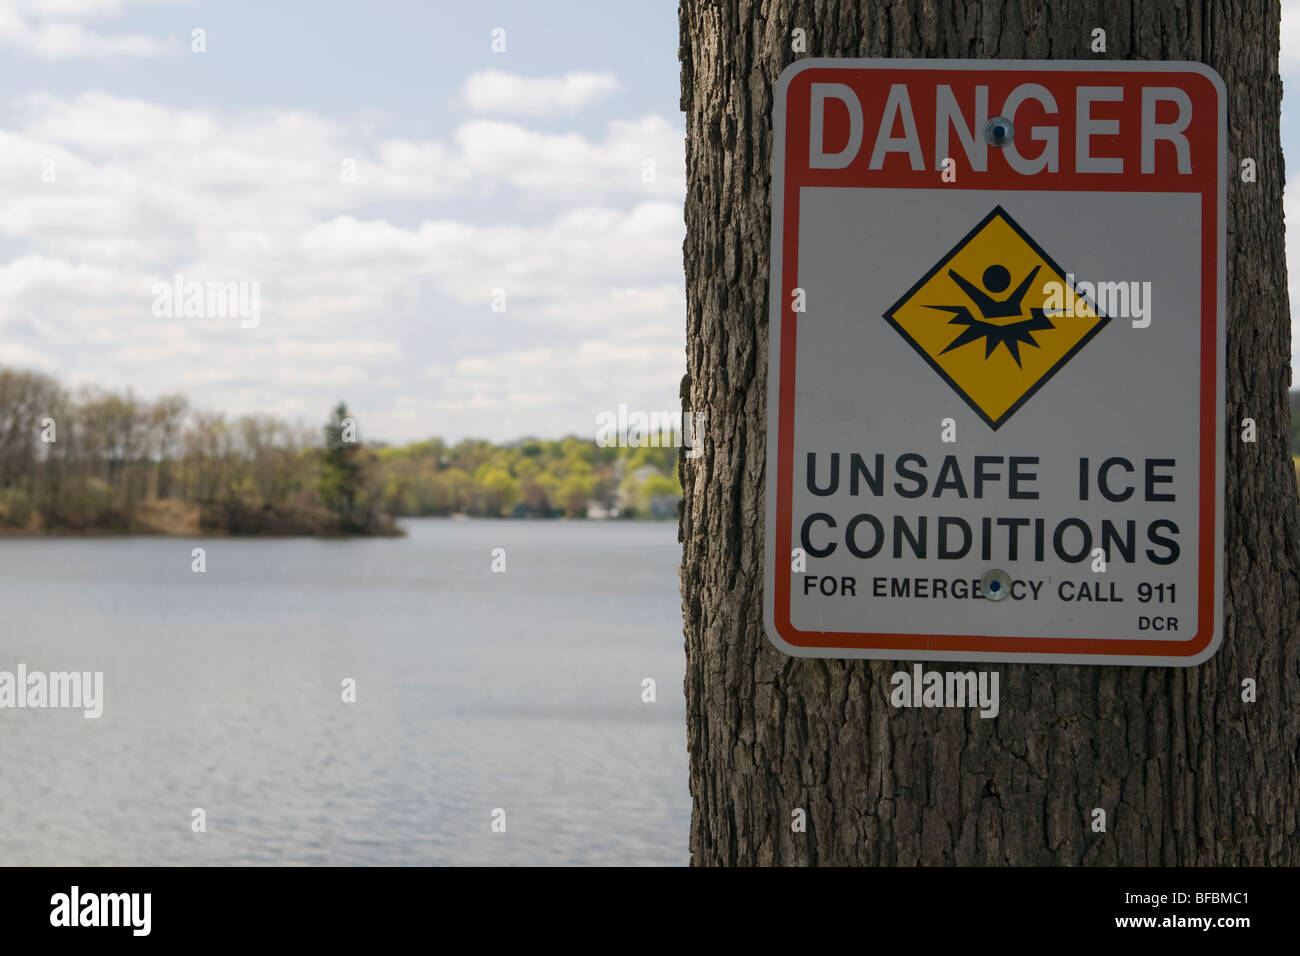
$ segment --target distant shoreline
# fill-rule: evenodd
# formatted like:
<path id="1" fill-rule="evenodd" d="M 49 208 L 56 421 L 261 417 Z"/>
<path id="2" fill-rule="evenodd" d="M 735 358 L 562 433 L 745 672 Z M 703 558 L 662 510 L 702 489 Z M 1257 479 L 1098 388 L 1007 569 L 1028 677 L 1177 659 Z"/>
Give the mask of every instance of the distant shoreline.
<path id="1" fill-rule="evenodd" d="M 525 438 L 502 446 L 468 438 L 451 446 L 437 437 L 396 447 L 362 441 L 360 421 L 339 401 L 319 433 L 260 414 L 228 420 L 223 414 L 193 410 L 181 394 L 143 403 L 132 395 L 86 390 L 71 394 L 49 375 L 0 367 L 0 392 L 10 416 L 0 434 L 0 536 L 196 535 L 361 537 L 399 535 L 394 518 L 470 514 L 487 518 L 674 519 L 681 501 L 677 446 L 665 434 L 637 435 L 627 441 Z"/>
<path id="2" fill-rule="evenodd" d="M 182 530 L 148 529 L 119 530 L 103 528 L 71 529 L 17 529 L 0 527 L 0 539 L 106 539 L 139 538 L 306 539 L 340 540 L 407 537 L 407 532 L 399 526 L 402 521 L 464 521 L 504 523 L 623 525 L 627 524 L 648 525 L 674 524 L 676 519 L 639 517 L 597 519 L 558 516 L 496 517 L 462 514 L 446 515 L 408 515 L 396 517 L 389 530 L 365 533 L 327 532 L 296 529 L 285 530 L 232 531 L 221 529 L 188 529 Z"/>

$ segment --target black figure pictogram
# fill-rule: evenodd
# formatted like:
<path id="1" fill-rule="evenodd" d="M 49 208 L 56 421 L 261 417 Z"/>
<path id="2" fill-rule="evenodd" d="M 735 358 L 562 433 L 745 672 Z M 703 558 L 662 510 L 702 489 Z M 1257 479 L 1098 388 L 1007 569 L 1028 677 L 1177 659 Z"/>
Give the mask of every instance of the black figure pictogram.
<path id="1" fill-rule="evenodd" d="M 958 337 L 943 350 L 940 355 L 984 337 L 986 349 L 985 359 L 989 358 L 1001 343 L 1019 367 L 1021 363 L 1019 347 L 1021 343 L 1037 348 L 1038 344 L 1030 333 L 1056 328 L 1041 308 L 1030 308 L 1029 319 L 1002 325 L 985 321 L 1024 315 L 1022 301 L 1041 266 L 1035 266 L 1017 287 L 1002 299 L 995 299 L 994 295 L 1001 293 L 1011 284 L 1010 270 L 999 264 L 992 264 L 983 271 L 982 280 L 986 292 L 951 269 L 947 273 L 970 299 L 982 318 L 976 318 L 966 305 L 934 305 L 925 307 L 953 315 L 948 324 L 966 326 Z"/>

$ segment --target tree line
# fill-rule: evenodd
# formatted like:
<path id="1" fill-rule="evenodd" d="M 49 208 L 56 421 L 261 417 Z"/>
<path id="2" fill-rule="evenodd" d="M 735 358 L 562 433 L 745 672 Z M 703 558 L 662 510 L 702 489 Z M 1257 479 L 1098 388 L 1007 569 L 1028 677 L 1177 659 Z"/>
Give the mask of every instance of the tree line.
<path id="1" fill-rule="evenodd" d="M 470 439 L 450 444 L 439 438 L 398 446 L 363 441 L 362 424 L 340 402 L 322 428 L 288 423 L 266 415 L 230 416 L 192 408 L 183 394 L 166 395 L 150 401 L 125 393 L 89 388 L 73 393 L 45 374 L 0 368 L 0 530 L 30 532 L 81 533 L 395 534 L 394 517 L 459 514 L 488 517 L 671 517 L 680 496 L 674 447 L 605 447 L 571 436 L 560 440 L 526 439 L 503 445 Z"/>

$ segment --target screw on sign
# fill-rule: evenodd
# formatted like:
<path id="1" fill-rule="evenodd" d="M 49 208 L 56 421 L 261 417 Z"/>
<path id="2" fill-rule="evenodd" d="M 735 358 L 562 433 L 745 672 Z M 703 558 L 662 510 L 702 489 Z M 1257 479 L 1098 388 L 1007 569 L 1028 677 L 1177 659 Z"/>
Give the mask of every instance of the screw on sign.
<path id="1" fill-rule="evenodd" d="M 1225 152 L 1225 97 L 1219 76 L 1198 63 L 804 60 L 792 64 L 778 83 L 775 110 L 765 625 L 780 649 L 801 656 L 1175 665 L 1197 664 L 1216 652 L 1222 631 Z M 945 446 L 933 423 L 952 419 L 959 442 Z M 807 311 L 782 309 L 798 288 L 806 293 Z M 808 557 L 796 570 L 786 558 L 795 547 Z"/>

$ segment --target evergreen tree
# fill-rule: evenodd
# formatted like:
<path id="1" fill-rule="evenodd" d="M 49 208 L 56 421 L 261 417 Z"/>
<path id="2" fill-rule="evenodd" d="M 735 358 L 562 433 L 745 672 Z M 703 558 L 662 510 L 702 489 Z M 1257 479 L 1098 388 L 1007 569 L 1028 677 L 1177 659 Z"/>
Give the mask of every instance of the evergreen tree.
<path id="1" fill-rule="evenodd" d="M 341 531 L 358 531 L 365 523 L 364 508 L 358 507 L 363 501 L 363 467 L 361 447 L 357 439 L 355 421 L 350 417 L 345 403 L 340 402 L 333 411 L 333 417 L 325 426 L 325 451 L 321 471 L 319 490 L 323 503 L 338 516 Z"/>

